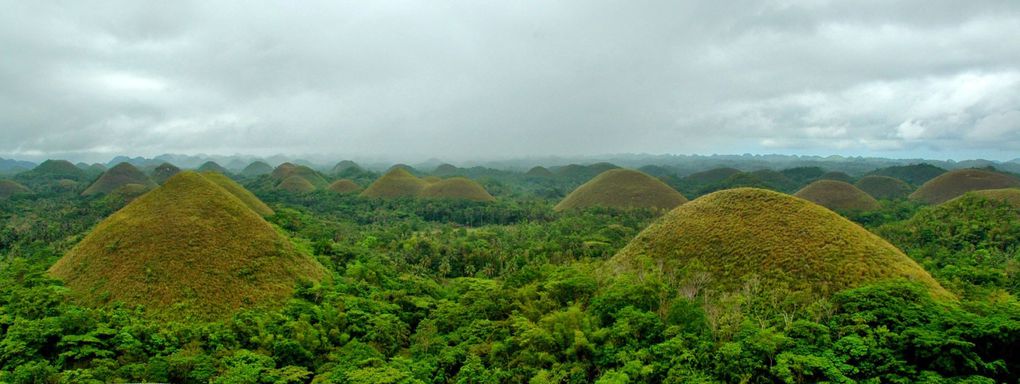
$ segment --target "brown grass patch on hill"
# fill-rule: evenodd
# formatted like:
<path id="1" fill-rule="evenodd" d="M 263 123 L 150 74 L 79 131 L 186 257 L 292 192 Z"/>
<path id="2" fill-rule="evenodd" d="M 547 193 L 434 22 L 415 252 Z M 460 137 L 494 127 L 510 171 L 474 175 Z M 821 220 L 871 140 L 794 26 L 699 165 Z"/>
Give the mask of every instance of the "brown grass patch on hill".
<path id="1" fill-rule="evenodd" d="M 957 197 L 969 191 L 1020 187 L 1020 179 L 1010 175 L 992 171 L 977 169 L 961 169 L 944 173 L 928 181 L 909 196 L 913 200 L 917 200 L 931 204 L 939 204 Z"/>
<path id="2" fill-rule="evenodd" d="M 196 171 L 203 172 L 217 172 L 227 174 L 230 172 L 225 168 L 214 161 L 207 161 L 200 166 Z"/>
<path id="3" fill-rule="evenodd" d="M 688 201 L 684 196 L 660 180 L 638 171 L 627 169 L 613 169 L 604 172 L 577 188 L 553 208 L 557 211 L 561 211 L 594 207 L 601 207 L 621 209 L 651 209 L 664 210 L 671 209 Z"/>
<path id="4" fill-rule="evenodd" d="M 295 249 L 290 241 L 236 197 L 212 181 L 194 172 L 183 172 L 169 179 L 166 184 L 140 197 L 100 223 L 78 244 L 51 267 L 50 273 L 65 282 L 79 300 L 88 305 L 100 306 L 119 301 L 132 305 L 145 305 L 149 313 L 174 318 L 223 319 L 241 307 L 275 307 L 290 297 L 299 280 L 317 281 L 327 276 L 326 270 L 309 256 Z"/>
<path id="5" fill-rule="evenodd" d="M 33 192 L 31 190 L 23 185 L 12 180 L 0 180 L 0 199 L 7 199 L 13 196 L 18 195 L 30 194 Z"/>
<path id="6" fill-rule="evenodd" d="M 937 297 L 947 299 L 954 298 L 916 263 L 888 242 L 833 212 L 810 202 L 781 193 L 755 188 L 740 188 L 716 192 L 679 206 L 643 231 L 609 261 L 616 271 L 660 275 L 665 279 L 696 290 L 724 293 L 742 289 L 749 280 L 760 281 L 765 287 L 779 287 L 825 296 L 841 290 L 872 282 L 901 278 L 921 282 Z"/>
<path id="7" fill-rule="evenodd" d="M 907 183 L 901 180 L 887 176 L 869 175 L 863 177 L 856 182 L 855 186 L 877 199 L 882 199 L 891 200 L 905 198 L 912 192 L 913 188 Z"/>
<path id="8" fill-rule="evenodd" d="M 275 213 L 272 209 L 252 193 L 239 184 L 222 173 L 216 172 L 204 172 L 200 174 L 207 179 L 213 182 L 240 200 L 251 209 L 262 216 L 270 216 Z"/>
<path id="9" fill-rule="evenodd" d="M 127 184 L 139 184 L 151 189 L 157 185 L 140 170 L 130 163 L 122 162 L 111 168 L 105 172 L 82 193 L 83 196 L 88 196 L 109 193 Z"/>
<path id="10" fill-rule="evenodd" d="M 260 161 L 254 161 L 248 165 L 241 171 L 240 175 L 246 177 L 255 177 L 263 175 L 272 173 L 273 169 L 270 165 L 264 162 Z"/>
<path id="11" fill-rule="evenodd" d="M 407 169 L 395 166 L 391 170 L 375 181 L 360 194 L 364 197 L 389 199 L 391 198 L 410 197 L 416 196 L 428 183 L 410 173 Z"/>
<path id="12" fill-rule="evenodd" d="M 806 186 L 794 195 L 836 211 L 868 211 L 878 209 L 880 206 L 874 198 L 858 188 L 846 182 L 834 180 L 818 180 Z"/>
<path id="13" fill-rule="evenodd" d="M 302 176 L 298 175 L 291 175 L 286 178 L 276 186 L 276 189 L 296 193 L 305 193 L 314 191 L 316 188 L 312 183 Z"/>
<path id="14" fill-rule="evenodd" d="M 423 198 L 432 199 L 443 199 L 464 200 L 484 202 L 488 202 L 495 201 L 495 198 L 490 194 L 478 183 L 472 180 L 461 177 L 453 177 L 432 183 L 426 186 L 419 192 L 418 196 Z"/>
<path id="15" fill-rule="evenodd" d="M 355 193 L 361 191 L 361 186 L 352 180 L 348 179 L 341 179 L 334 182 L 329 185 L 328 190 L 338 193 L 342 194 Z"/>
<path id="16" fill-rule="evenodd" d="M 283 163 L 273 170 L 271 177 L 281 182 L 281 183 L 292 176 L 298 176 L 304 179 L 313 185 L 314 189 L 326 188 L 329 184 L 326 179 L 317 172 L 307 166 L 299 165 L 295 165 L 291 163 Z"/>
<path id="17" fill-rule="evenodd" d="M 1000 189 L 995 189 L 981 190 L 968 192 L 961 196 L 953 199 L 945 203 L 949 203 L 961 198 L 966 195 L 971 195 L 994 201 L 1001 201 L 1006 203 L 1015 208 L 1020 209 L 1020 188 L 1004 188 Z"/>
<path id="18" fill-rule="evenodd" d="M 535 177 L 541 177 L 545 178 L 554 176 L 554 174 L 546 168 L 541 166 L 535 166 L 528 170 L 525 174 L 526 176 Z"/>

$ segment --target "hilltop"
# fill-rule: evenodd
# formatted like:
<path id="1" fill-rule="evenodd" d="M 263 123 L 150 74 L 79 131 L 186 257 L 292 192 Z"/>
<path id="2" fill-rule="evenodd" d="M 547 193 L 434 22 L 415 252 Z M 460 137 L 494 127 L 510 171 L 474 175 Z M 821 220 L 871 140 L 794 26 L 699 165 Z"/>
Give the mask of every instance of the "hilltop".
<path id="1" fill-rule="evenodd" d="M 541 166 L 535 166 L 528 170 L 525 174 L 526 176 L 535 177 L 552 177 L 555 175 L 546 168 Z"/>
<path id="2" fill-rule="evenodd" d="M 296 193 L 308 193 L 316 190 L 315 186 L 305 178 L 299 175 L 291 175 L 286 178 L 276 186 L 276 189 Z"/>
<path id="3" fill-rule="evenodd" d="M 202 172 L 216 172 L 225 174 L 229 174 L 229 171 L 214 161 L 207 161 L 197 168 L 197 171 Z"/>
<path id="4" fill-rule="evenodd" d="M 152 179 L 158 184 L 162 184 L 171 177 L 175 175 L 181 171 L 180 168 L 172 164 L 165 162 L 155 168 L 152 173 Z"/>
<path id="5" fill-rule="evenodd" d="M 1013 176 L 993 171 L 978 169 L 961 169 L 944 173 L 928 181 L 909 196 L 910 199 L 932 204 L 938 204 L 952 199 L 970 191 L 1020 187 L 1020 179 Z"/>
<path id="6" fill-rule="evenodd" d="M 270 165 L 264 162 L 260 161 L 256 161 L 247 165 L 240 173 L 241 176 L 248 177 L 255 177 L 263 175 L 272 173 L 273 169 Z"/>
<path id="7" fill-rule="evenodd" d="M 331 174 L 335 175 L 339 175 L 349 170 L 360 170 L 361 168 L 356 162 L 349 160 L 344 160 L 337 163 L 331 170 Z"/>
<path id="8" fill-rule="evenodd" d="M 481 185 L 474 181 L 463 177 L 454 177 L 434 182 L 426 186 L 417 194 L 422 198 L 464 200 L 486 202 L 495 201 L 495 198 L 484 189 Z"/>
<path id="9" fill-rule="evenodd" d="M 855 186 L 877 199 L 889 199 L 887 200 L 906 198 L 914 189 L 904 181 L 888 176 L 869 175 L 863 177 L 856 182 Z"/>
<path id="10" fill-rule="evenodd" d="M 684 180 L 691 183 L 704 185 L 718 183 L 732 176 L 742 173 L 740 170 L 734 168 L 722 167 L 699 172 L 693 173 L 685 177 Z"/>
<path id="11" fill-rule="evenodd" d="M 435 168 L 432 173 L 432 174 L 440 176 L 448 176 L 456 174 L 461 170 L 452 164 L 444 163 Z"/>
<path id="12" fill-rule="evenodd" d="M 203 172 L 201 175 L 219 186 L 237 198 L 248 207 L 257 213 L 263 216 L 271 216 L 275 212 L 267 205 L 252 193 L 239 184 L 222 173 L 216 172 Z"/>
<path id="13" fill-rule="evenodd" d="M 12 180 L 8 180 L 0 180 L 0 199 L 7 199 L 13 196 L 18 195 L 26 194 L 30 194 L 33 192 L 31 190 L 23 185 Z"/>
<path id="14" fill-rule="evenodd" d="M 866 211 L 875 210 L 880 207 L 878 203 L 874 198 L 858 188 L 848 183 L 841 181 L 824 179 L 812 183 L 797 192 L 794 196 L 799 197 L 836 211 Z"/>
<path id="15" fill-rule="evenodd" d="M 903 181 L 915 186 L 918 186 L 948 171 L 944 169 L 927 163 L 914 164 L 901 166 L 894 166 L 877 169 L 869 173 L 869 175 L 886 176 L 892 177 Z"/>
<path id="16" fill-rule="evenodd" d="M 753 275 L 766 287 L 786 286 L 792 291 L 802 291 L 825 295 L 871 282 L 903 278 L 923 283 L 936 296 L 944 298 L 953 297 L 916 263 L 888 242 L 833 212 L 810 202 L 781 193 L 756 188 L 739 188 L 712 193 L 680 206 L 668 213 L 642 232 L 609 261 L 617 270 L 668 275 L 671 280 L 690 281 L 700 274 L 707 274 L 706 284 L 701 289 L 721 293 L 739 290 Z"/>
<path id="17" fill-rule="evenodd" d="M 373 198 L 389 198 L 412 197 L 417 196 L 419 193 L 428 183 L 410 173 L 407 169 L 395 166 L 389 171 L 366 188 L 361 194 L 361 196 Z"/>
<path id="18" fill-rule="evenodd" d="M 297 177 L 303 179 L 315 189 L 325 188 L 329 184 L 326 179 L 317 172 L 307 166 L 301 165 L 297 165 L 290 163 L 282 163 L 269 175 L 274 179 L 278 181 L 277 188 L 281 189 L 282 184 L 292 177 Z M 294 180 L 288 183 L 288 188 L 293 188 L 305 184 Z M 303 189 L 306 187 L 302 186 L 299 188 Z"/>
<path id="19" fill-rule="evenodd" d="M 164 185 L 138 198 L 100 223 L 67 254 L 51 267 L 50 273 L 65 282 L 79 300 L 88 305 L 99 306 L 121 301 L 131 305 L 144 305 L 149 313 L 174 317 L 222 318 L 242 307 L 276 306 L 288 298 L 299 281 L 315 281 L 326 277 L 326 271 L 308 255 L 303 254 L 258 214 L 229 192 L 200 174 L 193 172 L 183 172 L 168 180 Z"/>
<path id="20" fill-rule="evenodd" d="M 688 201 L 684 196 L 658 179 L 638 171 L 627 169 L 613 169 L 604 172 L 576 189 L 553 208 L 558 211 L 596 207 L 603 207 L 621 209 L 651 209 L 662 210 L 671 209 Z"/>
<path id="21" fill-rule="evenodd" d="M 105 172 L 93 183 L 80 194 L 87 196 L 102 194 L 107 194 L 119 188 L 128 184 L 137 184 L 151 189 L 157 185 L 140 170 L 129 163 L 123 162 L 116 165 Z"/>
<path id="22" fill-rule="evenodd" d="M 334 182 L 329 185 L 328 190 L 342 194 L 355 193 L 361 190 L 361 186 L 349 179 L 341 179 Z"/>
<path id="23" fill-rule="evenodd" d="M 31 170 L 21 173 L 16 176 L 20 179 L 45 179 L 49 180 L 64 179 L 68 179 L 76 181 L 86 181 L 88 177 L 87 173 L 70 162 L 65 160 L 46 160 Z"/>

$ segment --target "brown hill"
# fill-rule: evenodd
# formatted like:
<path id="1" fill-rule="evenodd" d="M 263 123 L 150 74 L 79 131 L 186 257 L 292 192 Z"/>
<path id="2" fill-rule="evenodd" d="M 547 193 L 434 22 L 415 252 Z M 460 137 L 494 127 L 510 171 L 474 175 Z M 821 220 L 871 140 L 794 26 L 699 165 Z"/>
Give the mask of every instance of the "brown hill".
<path id="1" fill-rule="evenodd" d="M 270 216 L 275 213 L 272 209 L 252 193 L 239 184 L 222 173 L 216 172 L 204 172 L 200 174 L 236 197 L 248 207 L 257 213 L 263 216 Z"/>
<path id="2" fill-rule="evenodd" d="M 314 191 L 317 189 L 313 184 L 303 177 L 299 175 L 293 175 L 289 176 L 276 186 L 276 189 L 296 193 L 305 193 Z"/>
<path id="3" fill-rule="evenodd" d="M 151 188 L 157 185 L 137 168 L 129 163 L 123 162 L 111 168 L 105 172 L 82 193 L 83 196 L 88 196 L 109 193 L 127 184 L 139 184 Z"/>
<path id="4" fill-rule="evenodd" d="M 31 194 L 32 192 L 30 189 L 21 184 L 11 180 L 0 180 L 0 199 L 7 199 L 13 196 L 18 195 Z"/>
<path id="5" fill-rule="evenodd" d="M 880 206 L 876 200 L 865 192 L 850 184 L 842 181 L 830 180 L 819 180 L 808 185 L 794 195 L 836 211 L 867 211 L 879 209 Z"/>
<path id="6" fill-rule="evenodd" d="M 601 207 L 623 209 L 655 209 L 662 210 L 671 209 L 687 201 L 684 196 L 661 181 L 636 170 L 624 169 L 614 169 L 604 172 L 577 188 L 553 208 L 558 211 L 596 207 Z"/>
<path id="7" fill-rule="evenodd" d="M 426 186 L 419 192 L 419 196 L 423 198 L 434 199 L 444 199 L 463 200 L 487 202 L 495 201 L 495 198 L 490 194 L 479 184 L 472 180 L 461 177 L 453 177 L 432 183 Z"/>
<path id="8" fill-rule="evenodd" d="M 229 174 L 229 171 L 214 161 L 207 161 L 201 165 L 197 170 L 200 172 L 216 172 L 225 174 Z"/>
<path id="9" fill-rule="evenodd" d="M 932 204 L 938 204 L 952 199 L 970 191 L 990 189 L 1011 188 L 1020 187 L 1020 179 L 1010 175 L 992 171 L 977 169 L 961 169 L 944 173 L 928 181 L 909 196 L 911 200 L 916 200 Z"/>
<path id="10" fill-rule="evenodd" d="M 361 190 L 361 186 L 349 179 L 341 179 L 332 183 L 328 188 L 331 191 L 343 194 L 351 193 L 355 193 Z"/>
<path id="11" fill-rule="evenodd" d="M 892 177 L 873 175 L 867 175 L 858 180 L 855 186 L 877 199 L 885 199 L 889 200 L 905 198 L 911 193 L 913 189 L 910 185 L 903 181 Z"/>
<path id="12" fill-rule="evenodd" d="M 281 183 L 292 176 L 298 176 L 304 179 L 311 184 L 316 189 L 325 188 L 330 184 L 319 173 L 306 166 L 289 163 L 284 163 L 280 165 L 270 174 L 272 178 L 277 180 Z"/>
<path id="13" fill-rule="evenodd" d="M 427 183 L 412 174 L 404 168 L 399 167 L 395 167 L 374 182 L 360 194 L 364 197 L 391 199 L 389 198 L 412 197 L 417 196 Z"/>

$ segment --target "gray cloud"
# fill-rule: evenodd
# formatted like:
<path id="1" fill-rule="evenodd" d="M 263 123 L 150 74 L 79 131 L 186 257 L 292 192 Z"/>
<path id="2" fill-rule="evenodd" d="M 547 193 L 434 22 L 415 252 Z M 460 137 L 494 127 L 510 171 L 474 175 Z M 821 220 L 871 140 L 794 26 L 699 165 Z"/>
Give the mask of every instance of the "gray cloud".
<path id="1" fill-rule="evenodd" d="M 672 1 L 524 2 L 416 1 L 281 2 L 0 2 L 0 153 L 26 158 L 57 153 L 153 155 L 166 152 L 249 153 L 321 153 L 342 156 L 376 155 L 463 158 L 639 152 L 704 153 L 764 152 L 904 156 L 1014 158 L 1020 145 L 1020 43 L 1020 3 L 1013 1 L 864 1 L 860 2 L 788 1 L 678 2 Z"/>

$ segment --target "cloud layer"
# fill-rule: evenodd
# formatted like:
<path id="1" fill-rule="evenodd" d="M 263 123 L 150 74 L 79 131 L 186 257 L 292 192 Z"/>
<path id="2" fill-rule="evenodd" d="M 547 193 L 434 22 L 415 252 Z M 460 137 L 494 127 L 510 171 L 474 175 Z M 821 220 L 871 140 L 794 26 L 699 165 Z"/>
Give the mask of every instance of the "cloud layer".
<path id="1" fill-rule="evenodd" d="M 166 152 L 275 154 L 321 153 L 354 156 L 471 158 L 635 152 L 670 153 L 732 153 L 753 152 L 1007 158 L 1020 157 L 1020 29 L 1020 2 L 1008 1 L 863 1 L 859 2 L 783 1 L 679 2 L 674 1 L 478 2 L 474 1 L 174 2 L 0 2 L 0 146 L 0 153 L 23 157 L 58 154 L 153 155 Z"/>

